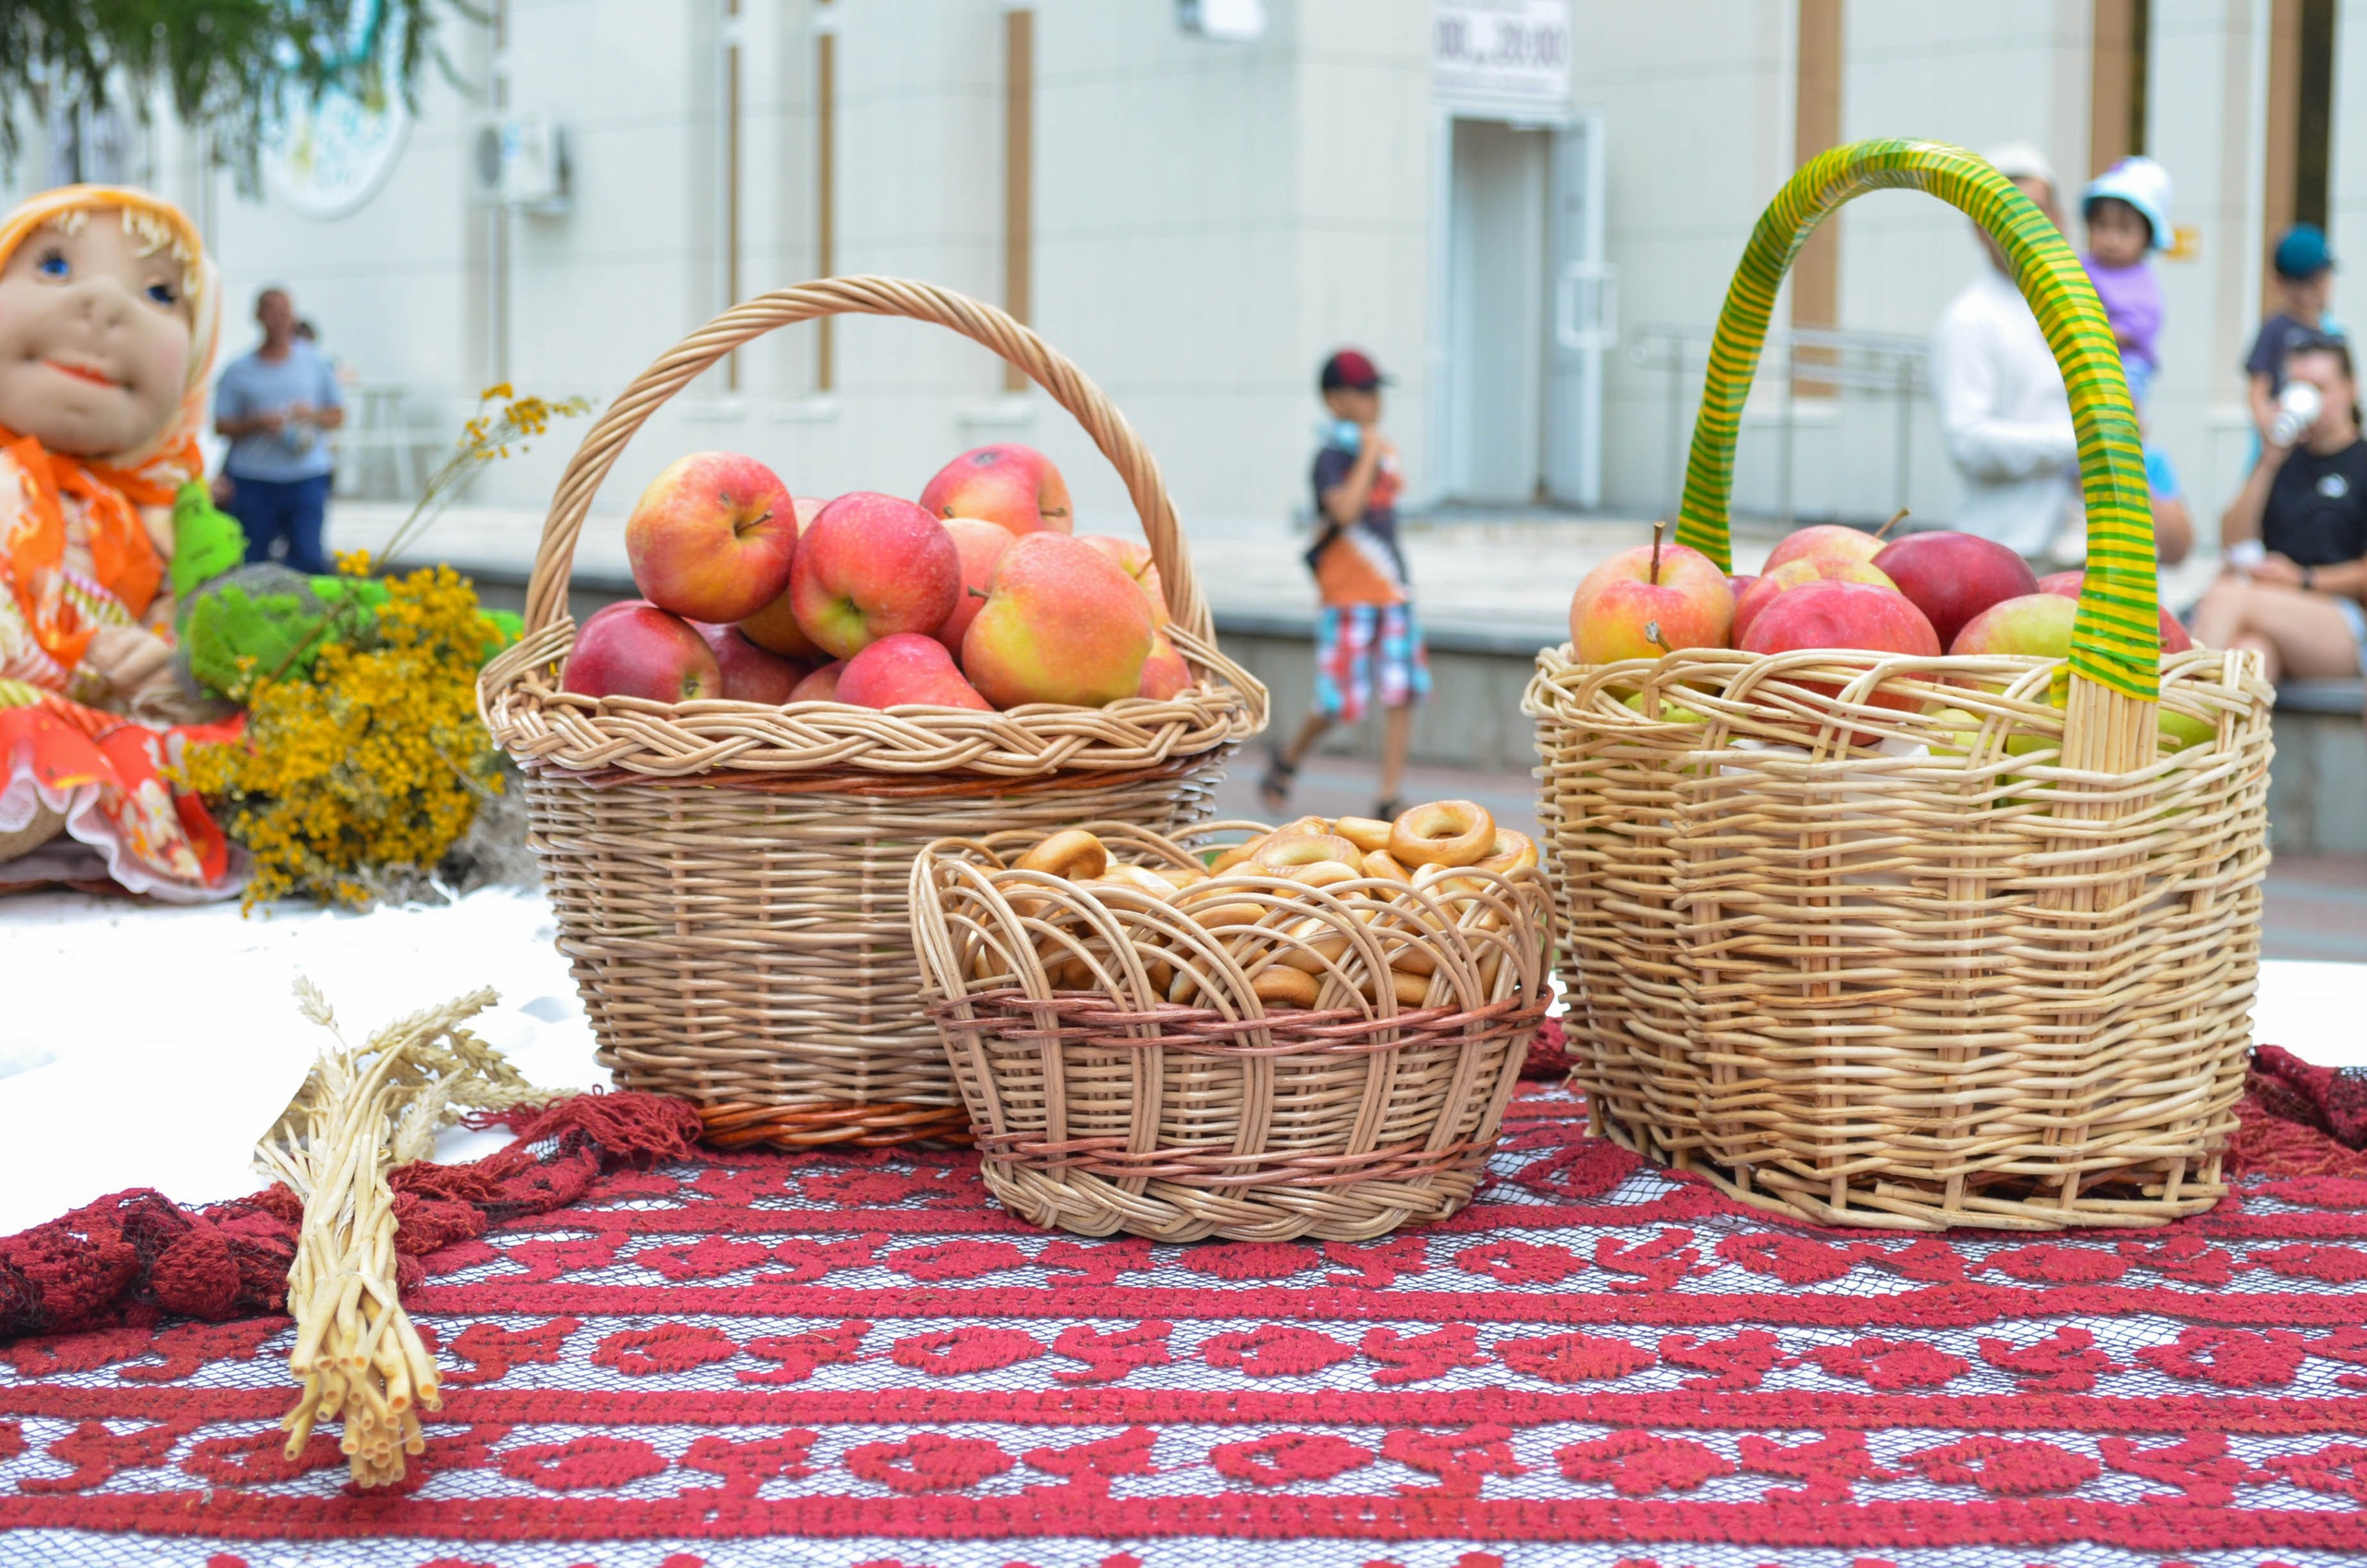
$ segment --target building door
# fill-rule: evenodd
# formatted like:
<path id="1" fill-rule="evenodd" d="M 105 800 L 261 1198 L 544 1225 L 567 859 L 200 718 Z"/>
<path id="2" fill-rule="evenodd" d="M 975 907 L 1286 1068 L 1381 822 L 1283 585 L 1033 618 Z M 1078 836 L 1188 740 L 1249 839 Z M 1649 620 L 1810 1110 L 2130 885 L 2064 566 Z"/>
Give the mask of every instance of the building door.
<path id="1" fill-rule="evenodd" d="M 1548 330 L 1546 262 L 1551 132 L 1459 117 L 1452 122 L 1446 307 L 1445 492 L 1453 498 L 1477 504 L 1515 505 L 1531 502 L 1544 493 L 1543 393 Z"/>
<path id="2" fill-rule="evenodd" d="M 1554 500 L 1585 508 L 1601 504 L 1601 400 L 1603 357 L 1617 342 L 1615 270 L 1604 261 L 1603 121 L 1595 115 L 1576 120 L 1552 133 L 1548 270 L 1552 312 L 1549 345 L 1543 444 L 1544 490 Z"/>

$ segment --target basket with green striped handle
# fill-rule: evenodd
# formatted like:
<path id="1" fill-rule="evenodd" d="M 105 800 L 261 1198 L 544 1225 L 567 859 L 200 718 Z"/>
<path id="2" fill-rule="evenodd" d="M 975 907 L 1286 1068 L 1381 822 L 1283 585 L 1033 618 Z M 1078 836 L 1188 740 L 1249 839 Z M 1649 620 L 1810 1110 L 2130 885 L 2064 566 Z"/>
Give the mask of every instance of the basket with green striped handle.
<path id="1" fill-rule="evenodd" d="M 2082 268 L 2046 215 L 1976 154 L 1924 141 L 1874 141 L 1834 150 L 1804 165 L 1760 218 L 1715 330 L 1676 537 L 1729 567 L 1728 505 L 1740 416 L 1783 274 L 1819 221 L 1870 190 L 1919 189 L 1956 205 L 1996 238 L 2064 372 L 2079 442 L 2090 555 L 2068 658 L 1905 656 L 1859 651 L 1682 649 L 1657 659 L 1581 666 L 1568 646 L 1542 652 L 1524 704 L 1536 720 L 1572 1051 L 1597 1129 L 1760 1207 L 1829 1222 L 1923 1229 L 2159 1223 L 2214 1204 L 2242 1079 L 2257 960 L 2272 691 L 2250 654 L 2160 654 L 2151 511 L 2137 427 L 2112 335 Z"/>

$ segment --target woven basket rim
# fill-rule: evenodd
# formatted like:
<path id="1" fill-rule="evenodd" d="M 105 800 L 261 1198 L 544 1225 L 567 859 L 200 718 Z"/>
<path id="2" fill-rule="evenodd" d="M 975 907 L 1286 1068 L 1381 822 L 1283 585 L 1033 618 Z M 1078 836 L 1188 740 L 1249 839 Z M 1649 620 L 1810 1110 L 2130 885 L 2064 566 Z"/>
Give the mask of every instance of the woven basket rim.
<path id="1" fill-rule="evenodd" d="M 593 423 L 556 487 L 528 591 L 525 637 L 488 664 L 478 681 L 478 712 L 497 743 L 518 760 L 586 771 L 614 768 L 656 777 L 681 777 L 721 769 L 779 773 L 870 772 L 887 775 L 955 772 L 1019 778 L 1063 771 L 1123 771 L 1237 743 L 1267 727 L 1270 701 L 1262 682 L 1217 650 L 1213 619 L 1198 586 L 1175 509 L 1156 461 L 1110 399 L 1068 359 L 1003 311 L 954 291 L 906 278 L 851 276 L 817 280 L 758 296 L 718 315 L 651 363 Z M 796 322 L 848 313 L 901 317 L 944 326 L 987 347 L 1032 378 L 1080 423 L 1128 486 L 1174 619 L 1162 629 L 1197 680 L 1171 700 L 1129 699 L 1101 709 L 1040 704 L 1005 712 L 911 707 L 887 712 L 840 704 L 650 703 L 630 698 L 586 698 L 558 691 L 558 674 L 577 631 L 564 606 L 575 545 L 600 484 L 645 421 L 708 366 L 753 339 Z"/>

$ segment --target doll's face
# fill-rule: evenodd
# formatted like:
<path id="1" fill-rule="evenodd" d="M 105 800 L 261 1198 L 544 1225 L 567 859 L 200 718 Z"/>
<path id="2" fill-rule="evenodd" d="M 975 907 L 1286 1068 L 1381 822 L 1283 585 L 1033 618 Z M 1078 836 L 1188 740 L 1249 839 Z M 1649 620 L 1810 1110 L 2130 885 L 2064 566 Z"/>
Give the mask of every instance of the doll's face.
<path id="1" fill-rule="evenodd" d="M 92 457 L 132 451 L 159 436 L 178 410 L 190 361 L 191 305 L 184 296 L 183 265 L 166 248 L 142 257 L 119 209 L 92 210 L 71 234 L 47 226 L 26 237 L 0 268 L 0 425 L 64 454 Z"/>

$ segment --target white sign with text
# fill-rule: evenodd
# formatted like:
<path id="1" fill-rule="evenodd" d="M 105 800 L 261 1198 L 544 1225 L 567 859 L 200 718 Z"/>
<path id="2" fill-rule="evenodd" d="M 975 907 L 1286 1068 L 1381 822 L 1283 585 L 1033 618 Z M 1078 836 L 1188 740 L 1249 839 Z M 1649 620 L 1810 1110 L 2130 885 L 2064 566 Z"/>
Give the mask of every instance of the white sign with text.
<path id="1" fill-rule="evenodd" d="M 1569 99 L 1572 37 L 1568 0 L 1435 0 L 1432 36 L 1433 87 L 1441 98 L 1502 104 L 1533 104 L 1541 108 L 1561 109 Z"/>

